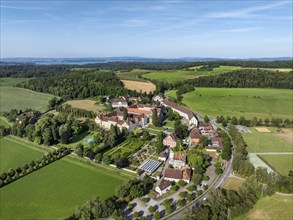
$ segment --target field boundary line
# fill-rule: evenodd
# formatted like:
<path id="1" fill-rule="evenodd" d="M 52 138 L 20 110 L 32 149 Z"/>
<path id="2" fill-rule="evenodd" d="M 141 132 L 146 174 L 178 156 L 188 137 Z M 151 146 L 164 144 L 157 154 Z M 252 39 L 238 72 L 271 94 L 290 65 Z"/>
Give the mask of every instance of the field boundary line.
<path id="1" fill-rule="evenodd" d="M 46 147 L 41 145 L 39 145 L 26 139 L 18 137 L 13 135 L 10 135 L 5 137 L 9 138 L 8 139 L 14 142 L 17 142 L 23 144 L 25 147 L 30 148 L 34 150 L 36 150 L 43 153 L 49 152 L 54 149 L 50 149 L 50 147 Z"/>

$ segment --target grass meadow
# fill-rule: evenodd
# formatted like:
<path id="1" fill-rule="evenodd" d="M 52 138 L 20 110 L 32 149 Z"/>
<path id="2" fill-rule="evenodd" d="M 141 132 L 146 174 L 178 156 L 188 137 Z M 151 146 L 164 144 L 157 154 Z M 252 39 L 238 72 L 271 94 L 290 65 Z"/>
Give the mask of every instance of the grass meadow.
<path id="1" fill-rule="evenodd" d="M 7 127 L 11 126 L 11 123 L 9 122 L 8 121 L 5 117 L 0 116 L 0 126 L 4 126 Z"/>
<path id="2" fill-rule="evenodd" d="M 166 82 L 174 82 L 182 80 L 190 79 L 200 77 L 200 76 L 215 75 L 225 73 L 239 69 L 241 69 L 241 67 L 231 66 L 221 66 L 216 68 L 215 68 L 211 71 L 206 71 L 196 70 L 196 68 L 191 69 L 187 70 L 179 70 L 159 71 L 149 71 L 151 72 L 143 75 L 142 76 L 143 78 L 148 79 L 160 80 Z"/>
<path id="3" fill-rule="evenodd" d="M 29 80 L 32 78 L 0 78 L 0 83 L 1 87 L 15 86 L 16 84 L 24 82 Z"/>
<path id="4" fill-rule="evenodd" d="M 115 189 L 124 182 L 124 178 L 111 173 L 104 170 L 88 166 L 79 162 L 74 161 L 70 159 L 63 158 L 43 168 L 0 189 L 1 197 L 1 210 L 0 219 L 56 219 L 65 218 L 73 214 L 77 206 L 82 204 L 86 201 L 98 196 L 103 199 L 115 194 Z"/>
<path id="5" fill-rule="evenodd" d="M 262 159 L 272 167 L 279 173 L 286 176 L 288 175 L 290 170 L 293 170 L 293 154 L 284 154 L 280 155 L 276 154 L 273 154 L 269 155 L 260 155 L 258 156 Z"/>
<path id="6" fill-rule="evenodd" d="M 242 135 L 244 139 L 248 146 L 247 148 L 248 152 L 260 153 L 261 152 L 292 152 L 293 150 L 293 146 L 291 145 L 286 141 L 282 139 L 279 135 L 279 133 L 276 128 L 268 128 L 273 132 L 265 133 L 257 131 L 255 128 L 248 128 L 253 132 L 251 133 L 243 133 Z"/>
<path id="7" fill-rule="evenodd" d="M 31 160 L 36 160 L 42 158 L 40 157 L 44 154 L 40 149 L 39 151 L 31 148 L 28 144 L 24 143 L 22 143 L 9 137 L 3 137 L 5 138 L 0 138 L 0 172 L 7 171 L 11 168 L 15 169 L 20 166 L 23 167 L 24 163 L 28 163 L 29 164 Z"/>
<path id="8" fill-rule="evenodd" d="M 229 177 L 223 187 L 223 188 L 231 190 L 235 190 L 238 191 L 242 185 L 242 184 L 246 181 L 235 177 Z"/>
<path id="9" fill-rule="evenodd" d="M 29 108 L 43 112 L 47 110 L 48 100 L 53 97 L 53 96 L 49 94 L 36 92 L 29 90 L 21 88 L 13 87 L 0 87 L 0 111 L 8 111 L 14 108 L 15 109 L 24 110 L 28 108 Z"/>
<path id="10" fill-rule="evenodd" d="M 192 92 L 184 94 L 183 103 L 195 111 L 207 116 L 214 117 L 222 115 L 231 117 L 234 116 L 238 117 L 243 116 L 248 119 L 255 117 L 264 119 L 267 118 L 281 118 L 285 119 L 287 118 L 292 119 L 293 105 L 292 100 L 293 90 L 277 89 L 269 89 L 247 88 L 196 88 L 196 90 Z M 171 91 L 166 94 L 172 97 L 176 92 Z"/>
<path id="11" fill-rule="evenodd" d="M 251 220 L 256 219 L 260 220 L 261 219 L 265 220 L 269 219 L 288 220 L 292 220 L 293 218 L 293 198 L 289 196 L 289 197 L 282 196 L 274 194 L 276 195 L 259 199 L 253 209 L 249 211 L 250 212 L 239 217 L 234 219 L 235 220 Z"/>
<path id="12" fill-rule="evenodd" d="M 151 72 L 152 71 L 140 69 L 134 69 L 132 70 L 127 72 L 121 71 L 117 71 L 116 74 L 117 75 L 119 79 L 124 80 L 128 80 L 137 81 L 146 82 L 148 81 L 142 78 L 139 78 L 136 76 L 144 74 Z"/>

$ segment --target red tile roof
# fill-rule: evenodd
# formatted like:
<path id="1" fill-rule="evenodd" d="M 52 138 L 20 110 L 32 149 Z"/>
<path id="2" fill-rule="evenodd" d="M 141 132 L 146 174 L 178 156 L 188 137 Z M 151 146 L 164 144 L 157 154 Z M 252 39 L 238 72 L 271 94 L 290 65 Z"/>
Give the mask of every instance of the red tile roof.
<path id="1" fill-rule="evenodd" d="M 166 168 L 168 169 L 165 169 L 165 177 L 167 178 L 178 179 L 182 179 L 182 172 L 183 171 L 170 168 Z"/>

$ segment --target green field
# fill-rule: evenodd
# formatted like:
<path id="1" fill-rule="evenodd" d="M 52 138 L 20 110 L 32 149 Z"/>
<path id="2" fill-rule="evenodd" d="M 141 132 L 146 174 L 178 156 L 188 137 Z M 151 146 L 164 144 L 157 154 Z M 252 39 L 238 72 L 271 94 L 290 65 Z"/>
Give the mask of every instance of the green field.
<path id="1" fill-rule="evenodd" d="M 96 196 L 98 196 L 103 199 L 115 194 L 115 188 L 123 183 L 123 179 L 120 177 L 103 170 L 87 166 L 69 159 L 61 159 L 27 176 L 0 189 L 1 197 L 1 219 L 49 219 L 64 218 L 74 213 L 76 206 L 80 205 Z"/>
<path id="2" fill-rule="evenodd" d="M 48 100 L 53 97 L 52 95 L 44 93 L 40 93 L 25 89 L 21 88 L 13 87 L 0 87 L 0 111 L 8 111 L 11 109 L 20 109 L 24 110 L 28 108 L 33 108 L 31 109 L 42 111 L 42 112 L 47 110 Z"/>
<path id="3" fill-rule="evenodd" d="M 293 170 L 293 154 L 289 155 L 290 154 L 282 155 L 278 155 L 274 154 L 276 155 L 259 155 L 260 158 L 264 159 L 264 161 L 265 161 L 279 173 L 283 175 L 287 176 L 290 170 Z"/>
<path id="4" fill-rule="evenodd" d="M 223 187 L 223 188 L 231 190 L 235 190 L 238 191 L 243 183 L 246 181 L 239 178 L 233 177 L 229 177 Z"/>
<path id="5" fill-rule="evenodd" d="M 270 197 L 261 198 L 256 204 L 250 212 L 246 214 L 234 219 L 235 220 L 257 220 L 261 219 L 266 220 L 271 219 L 282 220 L 280 219 L 292 220 L 293 218 L 293 197 L 288 197 L 276 195 L 274 195 Z"/>
<path id="6" fill-rule="evenodd" d="M 239 69 L 241 69 L 241 67 L 231 66 L 221 66 L 216 68 L 215 68 L 211 71 L 203 71 L 194 69 L 186 70 L 180 70 L 160 71 L 150 71 L 150 73 L 142 75 L 143 78 L 149 79 L 160 80 L 166 82 L 174 82 L 187 79 L 196 78 L 200 76 L 215 75 L 225 73 Z"/>
<path id="7" fill-rule="evenodd" d="M 4 87 L 9 86 L 14 86 L 19 83 L 21 83 L 29 80 L 32 78 L 0 78 L 0 86 L 2 87 L 6 86 Z"/>
<path id="8" fill-rule="evenodd" d="M 11 125 L 5 117 L 0 116 L 0 126 L 3 126 L 7 127 L 11 126 Z"/>
<path id="9" fill-rule="evenodd" d="M 0 172 L 7 171 L 11 168 L 15 169 L 19 166 L 22 166 L 21 167 L 26 163 L 30 163 L 31 160 L 35 160 L 40 159 L 43 154 L 42 152 L 31 148 L 28 144 L 17 141 L 8 137 L 4 137 L 6 138 L 0 138 Z"/>
<path id="10" fill-rule="evenodd" d="M 134 69 L 132 70 L 127 72 L 121 71 L 117 71 L 116 74 L 119 78 L 119 79 L 124 80 L 129 80 L 138 81 L 147 82 L 147 80 L 140 78 L 136 77 L 139 75 L 141 75 L 152 71 L 140 69 Z"/>
<path id="11" fill-rule="evenodd" d="M 293 97 L 293 90 L 277 89 L 240 88 L 196 88 L 196 90 L 192 92 L 184 94 L 183 103 L 190 107 L 195 111 L 208 116 L 214 117 L 222 115 L 231 117 L 234 116 L 238 117 L 243 116 L 250 119 L 254 117 L 265 119 L 266 118 L 281 118 L 285 119 L 287 118 L 291 119 L 293 110 L 292 95 Z M 174 95 L 174 91 L 172 91 L 167 93 L 167 95 Z"/>
<path id="12" fill-rule="evenodd" d="M 251 133 L 243 133 L 242 135 L 244 139 L 248 146 L 247 148 L 248 152 L 253 152 L 257 153 L 262 152 L 292 152 L 293 150 L 293 146 L 289 144 L 289 143 L 282 139 L 278 136 L 279 133 L 273 128 L 269 128 L 272 132 L 268 133 L 264 133 L 260 132 L 253 128 L 248 128 L 253 132 Z"/>

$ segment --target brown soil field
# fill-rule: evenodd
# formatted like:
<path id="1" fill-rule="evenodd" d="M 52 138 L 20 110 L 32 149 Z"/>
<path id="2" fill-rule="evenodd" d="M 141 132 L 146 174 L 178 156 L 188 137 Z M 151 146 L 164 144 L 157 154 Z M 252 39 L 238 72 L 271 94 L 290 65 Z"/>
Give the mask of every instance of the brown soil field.
<path id="1" fill-rule="evenodd" d="M 286 133 L 281 134 L 277 134 L 277 136 L 278 136 L 283 140 L 287 142 L 288 144 L 293 145 L 293 131 L 291 130 L 285 129 L 281 129 Z"/>
<path id="2" fill-rule="evenodd" d="M 70 100 L 72 101 L 67 101 L 66 104 L 68 104 L 72 106 L 74 108 L 84 109 L 90 111 L 92 111 L 98 113 L 98 112 L 103 110 L 104 108 L 103 106 L 99 105 L 95 105 L 96 102 L 91 100 Z"/>
<path id="3" fill-rule="evenodd" d="M 149 82 L 143 82 L 127 80 L 121 80 L 124 84 L 125 87 L 130 90 L 135 90 L 139 92 L 141 90 L 143 92 L 148 92 L 146 93 L 154 91 L 156 88 L 157 87 L 153 84 Z"/>
<path id="4" fill-rule="evenodd" d="M 268 128 L 264 127 L 255 127 L 255 128 L 258 132 L 267 133 L 271 132 Z"/>

